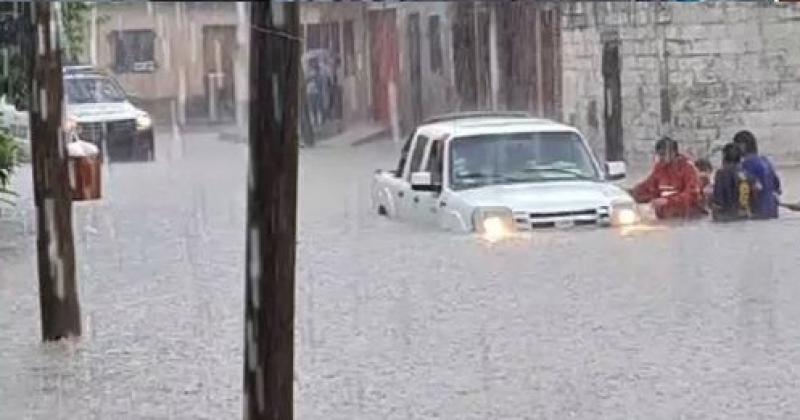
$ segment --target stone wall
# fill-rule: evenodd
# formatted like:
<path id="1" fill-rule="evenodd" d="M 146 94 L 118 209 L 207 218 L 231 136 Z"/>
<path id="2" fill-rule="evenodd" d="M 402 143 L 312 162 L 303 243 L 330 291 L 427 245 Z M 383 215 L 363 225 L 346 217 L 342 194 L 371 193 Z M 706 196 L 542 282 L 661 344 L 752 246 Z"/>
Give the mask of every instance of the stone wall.
<path id="1" fill-rule="evenodd" d="M 604 104 L 602 66 L 603 39 L 617 37 L 620 41 L 623 139 L 627 160 L 640 159 L 651 152 L 654 141 L 663 134 L 679 139 L 683 148 L 696 156 L 706 155 L 712 148 L 728 141 L 738 129 L 751 129 L 759 139 L 762 150 L 780 162 L 800 161 L 800 42 L 800 6 L 765 3 L 716 2 L 687 4 L 669 3 L 604 3 L 578 3 L 562 6 L 563 96 L 564 119 L 581 128 L 602 157 L 604 149 Z"/>

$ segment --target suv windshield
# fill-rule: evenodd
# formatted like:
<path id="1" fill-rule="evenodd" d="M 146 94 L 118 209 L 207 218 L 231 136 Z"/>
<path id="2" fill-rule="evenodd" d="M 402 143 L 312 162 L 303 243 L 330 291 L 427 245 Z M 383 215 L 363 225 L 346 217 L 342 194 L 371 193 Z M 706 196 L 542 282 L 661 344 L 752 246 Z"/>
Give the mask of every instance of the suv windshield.
<path id="1" fill-rule="evenodd" d="M 451 142 L 450 165 L 450 187 L 456 190 L 494 184 L 505 184 L 525 182 L 538 182 L 560 180 L 599 180 L 598 172 L 586 147 L 577 134 L 570 132 L 527 132 L 523 133 L 495 134 L 456 138 Z"/>
<path id="2" fill-rule="evenodd" d="M 126 100 L 126 96 L 123 90 L 112 80 L 108 78 L 97 77 L 95 78 L 68 78 L 64 80 L 64 84 L 67 102 L 75 104 L 118 102 L 122 102 Z"/>

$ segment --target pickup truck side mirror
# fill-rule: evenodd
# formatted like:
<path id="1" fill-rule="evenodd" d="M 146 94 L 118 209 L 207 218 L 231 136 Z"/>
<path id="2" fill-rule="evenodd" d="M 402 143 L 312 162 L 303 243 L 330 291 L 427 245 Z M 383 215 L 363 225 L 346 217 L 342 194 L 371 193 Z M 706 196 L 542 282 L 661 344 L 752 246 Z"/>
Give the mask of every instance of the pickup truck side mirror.
<path id="1" fill-rule="evenodd" d="M 432 179 L 432 174 L 429 172 L 415 172 L 411 174 L 411 189 L 414 191 L 420 191 L 437 192 L 441 191 L 441 185 L 433 184 Z"/>
<path id="2" fill-rule="evenodd" d="M 606 171 L 607 179 L 613 181 L 624 179 L 626 176 L 626 166 L 625 162 L 619 161 L 612 162 L 606 162 Z"/>

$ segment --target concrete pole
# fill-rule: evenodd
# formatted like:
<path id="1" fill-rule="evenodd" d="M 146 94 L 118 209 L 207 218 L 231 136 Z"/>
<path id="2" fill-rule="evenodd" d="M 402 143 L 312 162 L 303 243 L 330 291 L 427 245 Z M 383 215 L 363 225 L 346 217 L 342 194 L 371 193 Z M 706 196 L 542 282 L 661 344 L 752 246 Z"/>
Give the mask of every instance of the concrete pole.
<path id="1" fill-rule="evenodd" d="M 97 18 L 98 20 L 97 11 L 97 4 L 92 4 L 91 9 L 90 34 L 90 61 L 93 66 L 97 66 Z"/>
<path id="2" fill-rule="evenodd" d="M 248 69 L 249 51 L 247 47 L 249 42 L 248 35 L 249 28 L 248 11 L 248 3 L 242 2 L 236 2 L 237 16 L 237 48 L 234 61 L 234 87 L 236 107 L 236 122 L 239 134 L 244 139 L 247 133 L 248 77 Z"/>
<path id="3" fill-rule="evenodd" d="M 543 87 L 544 85 L 543 76 L 542 45 L 542 31 L 541 27 L 543 22 L 542 15 L 538 5 L 536 5 L 535 12 L 536 17 L 535 34 L 536 56 L 536 62 L 537 98 L 536 96 L 537 104 L 537 115 L 544 118 L 543 109 L 544 111 L 543 102 Z"/>
<path id="4" fill-rule="evenodd" d="M 391 130 L 393 142 L 398 145 L 400 141 L 400 132 L 398 110 L 398 103 L 396 87 L 394 80 L 390 80 L 388 83 L 388 93 Z"/>
<path id="5" fill-rule="evenodd" d="M 497 111 L 499 107 L 499 88 L 500 80 L 499 69 L 498 48 L 497 25 L 497 20 L 496 5 L 493 4 L 490 9 L 490 46 L 489 44 L 490 52 L 491 80 L 491 102 L 492 110 Z"/>
<path id="6" fill-rule="evenodd" d="M 472 2 L 473 22 L 473 44 L 472 46 L 474 54 L 474 60 L 475 86 L 476 109 L 483 109 L 485 105 L 484 102 L 485 97 L 483 95 L 483 84 L 481 78 L 481 69 L 482 65 L 481 60 L 481 53 L 482 47 L 479 41 L 480 37 L 479 36 L 480 32 L 478 14 L 478 2 Z"/>

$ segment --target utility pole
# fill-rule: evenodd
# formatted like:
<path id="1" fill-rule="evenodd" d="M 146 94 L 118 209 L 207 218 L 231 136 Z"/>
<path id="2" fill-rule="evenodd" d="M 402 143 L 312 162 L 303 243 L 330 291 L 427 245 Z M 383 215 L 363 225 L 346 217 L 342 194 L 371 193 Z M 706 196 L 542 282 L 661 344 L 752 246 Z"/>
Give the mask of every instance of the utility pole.
<path id="1" fill-rule="evenodd" d="M 245 304 L 244 415 L 247 420 L 275 419 L 289 420 L 293 417 L 295 257 L 297 197 L 299 67 L 301 48 L 299 33 L 299 5 L 295 2 L 252 2 L 251 7 L 249 157 Z"/>
<path id="2" fill-rule="evenodd" d="M 37 245 L 42 334 L 45 341 L 81 336 L 80 310 L 77 291 L 72 223 L 71 192 L 69 181 L 67 149 L 61 126 L 63 117 L 62 110 L 63 86 L 61 56 L 56 15 L 61 4 L 55 2 L 32 1 L 32 14 L 33 26 L 30 35 L 33 47 L 28 50 L 33 69 L 29 86 L 31 135 L 34 195 L 37 219 Z"/>

